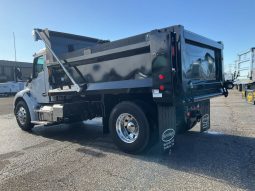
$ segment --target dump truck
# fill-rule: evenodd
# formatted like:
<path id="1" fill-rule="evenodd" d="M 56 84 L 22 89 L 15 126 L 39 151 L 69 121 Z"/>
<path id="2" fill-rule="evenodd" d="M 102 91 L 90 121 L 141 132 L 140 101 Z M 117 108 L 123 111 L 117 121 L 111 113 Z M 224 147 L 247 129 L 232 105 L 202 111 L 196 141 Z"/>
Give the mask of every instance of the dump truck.
<path id="1" fill-rule="evenodd" d="M 253 47 L 249 49 L 238 54 L 235 67 L 236 69 L 234 77 L 234 83 L 237 89 L 242 92 L 243 97 L 249 102 L 255 104 L 255 99 L 254 101 L 255 95 L 255 48 Z"/>
<path id="2" fill-rule="evenodd" d="M 224 80 L 223 57 L 223 44 L 188 31 L 181 24 L 161 29 L 157 29 L 138 35 L 118 40 L 112 41 L 70 34 L 43 29 L 34 29 L 33 34 L 35 41 L 42 40 L 46 47 L 34 55 L 32 78 L 28 80 L 25 90 L 18 92 L 14 100 L 14 111 L 18 124 L 22 130 L 29 131 L 36 125 L 49 126 L 57 124 L 88 120 L 98 117 L 102 117 L 103 133 L 110 133 L 114 143 L 124 152 L 136 154 L 158 144 L 162 152 L 168 152 L 173 147 L 176 135 L 189 130 L 199 122 L 201 132 L 208 130 L 210 126 L 210 99 L 217 96 L 228 96 L 227 85 Z"/>

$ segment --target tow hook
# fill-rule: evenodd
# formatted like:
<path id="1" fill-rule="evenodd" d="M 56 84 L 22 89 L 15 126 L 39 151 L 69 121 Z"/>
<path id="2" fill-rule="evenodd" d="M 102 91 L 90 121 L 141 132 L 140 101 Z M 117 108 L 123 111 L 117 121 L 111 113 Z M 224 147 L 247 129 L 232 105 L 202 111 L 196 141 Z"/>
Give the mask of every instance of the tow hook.
<path id="1" fill-rule="evenodd" d="M 223 87 L 223 94 L 226 98 L 228 95 L 228 89 L 225 87 Z"/>
<path id="2" fill-rule="evenodd" d="M 223 94 L 226 98 L 228 95 L 228 87 L 231 83 L 233 86 L 233 83 L 231 82 L 226 82 L 222 84 Z"/>

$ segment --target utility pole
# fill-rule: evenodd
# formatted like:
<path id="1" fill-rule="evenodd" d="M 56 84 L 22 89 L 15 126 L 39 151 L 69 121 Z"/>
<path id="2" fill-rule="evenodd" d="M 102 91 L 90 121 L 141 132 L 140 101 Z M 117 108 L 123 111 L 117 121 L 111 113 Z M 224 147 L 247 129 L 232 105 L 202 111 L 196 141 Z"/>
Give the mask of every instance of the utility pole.
<path id="1" fill-rule="evenodd" d="M 13 35 L 14 45 L 14 49 L 15 61 L 16 63 L 16 46 L 15 37 L 15 33 L 13 31 Z"/>
<path id="2" fill-rule="evenodd" d="M 15 33 L 13 32 L 14 48 L 14 54 L 15 58 L 14 71 L 14 80 L 17 81 L 16 76 L 16 46 L 15 37 Z"/>

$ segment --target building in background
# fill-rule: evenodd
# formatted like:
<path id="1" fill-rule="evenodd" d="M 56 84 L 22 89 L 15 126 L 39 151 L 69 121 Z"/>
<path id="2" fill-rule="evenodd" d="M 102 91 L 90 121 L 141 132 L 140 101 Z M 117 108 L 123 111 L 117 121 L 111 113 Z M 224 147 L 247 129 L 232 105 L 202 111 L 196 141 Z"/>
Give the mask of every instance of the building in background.
<path id="1" fill-rule="evenodd" d="M 1 82 L 14 81 L 18 79 L 18 80 L 25 81 L 31 76 L 32 72 L 32 63 L 22 62 L 16 61 L 18 62 L 12 61 L 0 60 L 0 84 Z"/>

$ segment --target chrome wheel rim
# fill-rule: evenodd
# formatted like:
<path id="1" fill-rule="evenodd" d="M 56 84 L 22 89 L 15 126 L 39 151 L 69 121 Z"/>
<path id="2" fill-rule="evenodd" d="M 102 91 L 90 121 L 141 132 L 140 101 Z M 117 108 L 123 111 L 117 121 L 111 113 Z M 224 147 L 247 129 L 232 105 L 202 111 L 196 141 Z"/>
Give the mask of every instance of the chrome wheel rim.
<path id="1" fill-rule="evenodd" d="M 27 115 L 25 108 L 21 106 L 17 112 L 16 117 L 17 115 L 17 118 L 21 125 L 24 125 L 26 123 Z"/>
<path id="2" fill-rule="evenodd" d="M 137 121 L 134 116 L 128 113 L 124 113 L 118 116 L 116 123 L 116 130 L 117 134 L 122 141 L 126 143 L 132 143 L 138 138 L 139 132 L 139 126 Z"/>

